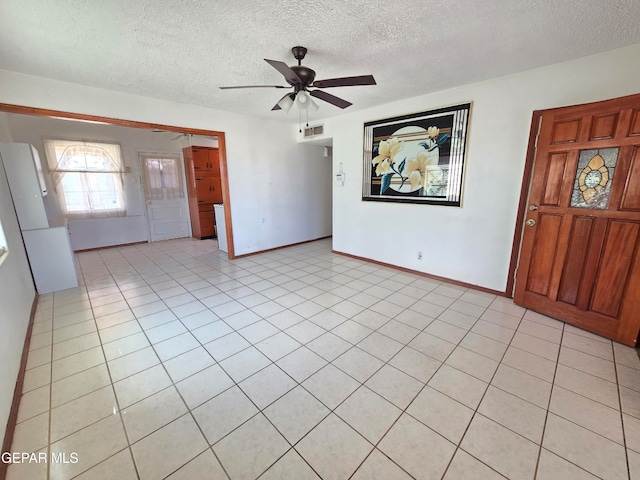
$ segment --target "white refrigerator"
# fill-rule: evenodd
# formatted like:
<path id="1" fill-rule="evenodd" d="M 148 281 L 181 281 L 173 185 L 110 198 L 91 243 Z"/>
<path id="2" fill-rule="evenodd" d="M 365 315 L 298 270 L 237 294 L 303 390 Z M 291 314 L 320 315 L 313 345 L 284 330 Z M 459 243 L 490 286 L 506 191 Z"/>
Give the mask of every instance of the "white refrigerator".
<path id="1" fill-rule="evenodd" d="M 41 294 L 77 287 L 78 283 L 74 254 L 70 244 L 69 233 L 65 222 L 50 224 L 46 211 L 44 198 L 47 192 L 38 152 L 32 145 L 20 143 L 0 143 L 0 160 L 8 179 L 9 187 L 37 291 Z"/>
<path id="2" fill-rule="evenodd" d="M 226 233 L 226 223 L 224 213 L 224 204 L 214 204 L 214 208 L 216 223 L 216 228 L 219 251 L 228 252 L 227 238 Z"/>

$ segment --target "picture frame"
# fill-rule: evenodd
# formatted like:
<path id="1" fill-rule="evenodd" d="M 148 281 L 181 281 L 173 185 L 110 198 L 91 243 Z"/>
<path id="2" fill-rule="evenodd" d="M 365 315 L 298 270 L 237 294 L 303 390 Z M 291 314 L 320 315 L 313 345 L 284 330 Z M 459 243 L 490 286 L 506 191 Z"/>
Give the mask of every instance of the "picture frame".
<path id="1" fill-rule="evenodd" d="M 461 203 L 466 146 L 471 102 L 402 116 L 364 123 L 364 148 L 362 201 L 397 202 L 460 207 Z"/>

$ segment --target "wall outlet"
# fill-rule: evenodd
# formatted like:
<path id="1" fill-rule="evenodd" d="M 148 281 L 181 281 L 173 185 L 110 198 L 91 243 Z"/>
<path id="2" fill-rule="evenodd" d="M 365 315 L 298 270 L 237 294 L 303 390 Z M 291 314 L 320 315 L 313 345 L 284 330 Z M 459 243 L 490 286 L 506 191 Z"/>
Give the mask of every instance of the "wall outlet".
<path id="1" fill-rule="evenodd" d="M 418 251 L 417 255 L 417 259 L 421 261 L 423 257 L 423 253 L 420 251 Z"/>

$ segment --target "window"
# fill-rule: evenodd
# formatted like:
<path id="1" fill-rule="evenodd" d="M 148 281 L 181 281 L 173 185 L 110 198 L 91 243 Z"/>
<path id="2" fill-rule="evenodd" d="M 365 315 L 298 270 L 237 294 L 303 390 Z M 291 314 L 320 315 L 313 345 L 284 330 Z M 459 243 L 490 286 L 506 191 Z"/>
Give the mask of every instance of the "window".
<path id="1" fill-rule="evenodd" d="M 43 139 L 49 170 L 62 212 L 68 219 L 81 218 L 97 218 L 125 216 L 125 207 L 123 185 L 123 164 L 121 150 L 119 144 L 55 139 Z"/>
<path id="2" fill-rule="evenodd" d="M 182 179 L 180 159 L 179 155 L 153 154 L 140 153 L 140 156 L 143 168 L 145 198 L 147 201 L 156 200 L 168 200 L 184 198 L 183 180 Z"/>

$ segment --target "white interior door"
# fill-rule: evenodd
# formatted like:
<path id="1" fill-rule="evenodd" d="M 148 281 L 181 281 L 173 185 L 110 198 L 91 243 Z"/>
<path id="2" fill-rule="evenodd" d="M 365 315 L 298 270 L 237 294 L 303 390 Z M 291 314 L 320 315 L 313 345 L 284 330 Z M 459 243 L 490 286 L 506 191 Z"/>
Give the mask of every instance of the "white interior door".
<path id="1" fill-rule="evenodd" d="M 189 236 L 190 224 L 188 204 L 185 192 L 184 173 L 184 165 L 180 155 L 170 154 L 140 154 L 143 176 L 144 194 L 147 207 L 147 215 L 151 241 L 156 241 Z"/>

